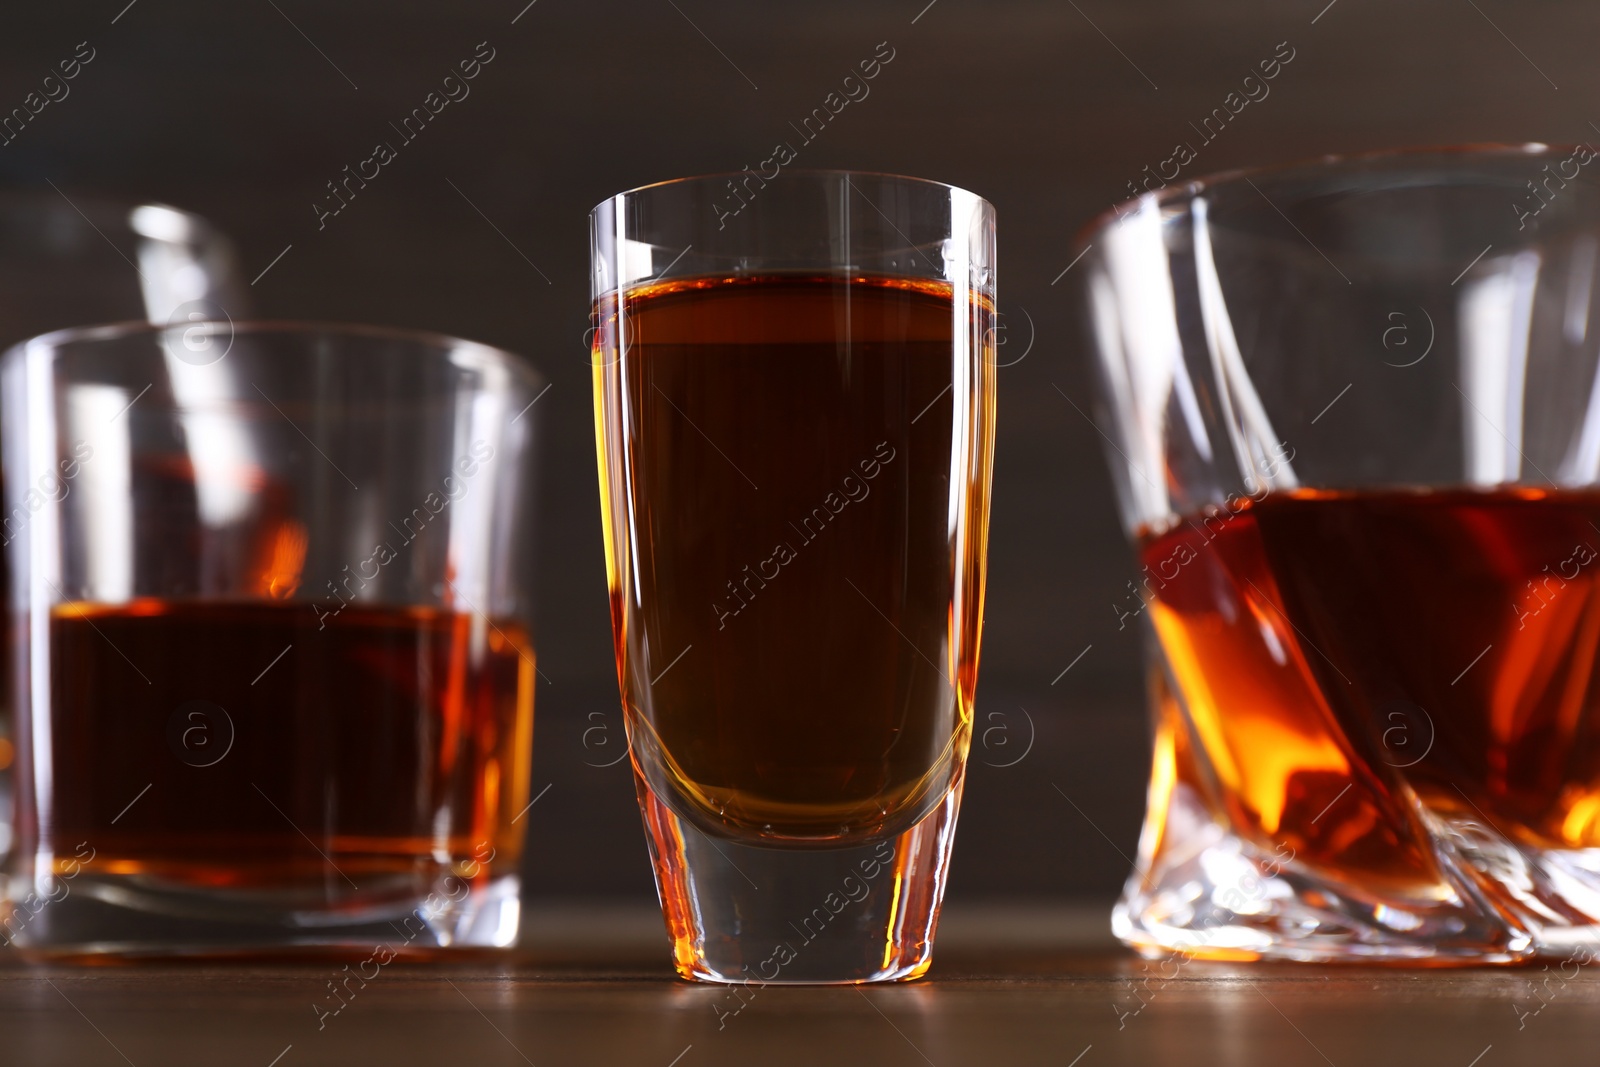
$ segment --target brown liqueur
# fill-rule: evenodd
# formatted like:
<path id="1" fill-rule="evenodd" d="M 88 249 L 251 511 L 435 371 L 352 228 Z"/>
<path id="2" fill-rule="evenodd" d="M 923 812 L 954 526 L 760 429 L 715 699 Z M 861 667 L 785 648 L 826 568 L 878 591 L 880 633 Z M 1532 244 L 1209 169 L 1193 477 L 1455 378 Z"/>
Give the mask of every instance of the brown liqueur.
<path id="1" fill-rule="evenodd" d="M 1600 497 L 1595 492 L 1510 489 L 1489 491 L 1288 491 L 1181 523 L 1141 542 L 1145 596 L 1189 723 L 1181 729 L 1171 705 L 1158 722 L 1158 787 L 1165 768 L 1204 792 L 1249 838 L 1379 892 L 1425 896 L 1438 878 L 1411 796 L 1437 815 L 1485 821 L 1511 840 L 1546 849 L 1600 847 Z"/>
<path id="2" fill-rule="evenodd" d="M 982 532 L 989 502 L 968 472 L 988 464 L 988 444 L 967 430 L 972 406 L 993 407 L 992 367 L 973 373 L 964 343 L 987 344 L 991 310 L 979 301 L 957 310 L 949 285 L 882 278 L 780 276 L 683 280 L 630 291 L 621 328 L 614 297 L 597 308 L 597 420 L 626 459 L 625 476 L 607 489 L 606 533 L 619 671 L 634 738 L 655 752 L 679 801 L 738 831 L 789 837 L 849 837 L 935 799 L 965 756 L 981 614 L 983 537 L 952 531 L 953 504 L 966 494 L 971 528 Z M 599 397 L 609 390 L 624 418 L 609 427 Z M 635 580 L 623 581 L 617 555 L 631 557 Z M 625 517 L 633 522 L 633 541 L 623 544 Z"/>

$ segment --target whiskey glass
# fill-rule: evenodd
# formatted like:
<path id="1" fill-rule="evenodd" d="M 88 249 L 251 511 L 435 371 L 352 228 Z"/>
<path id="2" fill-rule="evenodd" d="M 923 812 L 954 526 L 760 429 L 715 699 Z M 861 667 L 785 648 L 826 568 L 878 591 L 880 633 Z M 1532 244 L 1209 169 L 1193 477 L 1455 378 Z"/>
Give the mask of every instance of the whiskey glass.
<path id="1" fill-rule="evenodd" d="M 945 184 L 874 174 L 782 170 L 686 179 L 619 194 L 592 212 L 594 318 L 592 351 L 603 524 L 619 680 L 639 798 L 675 966 L 681 977 L 730 983 L 857 982 L 916 978 L 929 967 L 970 740 L 981 624 L 994 415 L 994 211 L 980 197 Z"/>
<path id="2" fill-rule="evenodd" d="M 17 837 L 0 924 L 2 943 L 41 954 L 255 953 L 339 945 L 401 953 L 442 947 L 509 945 L 517 935 L 519 868 L 531 746 L 534 663 L 524 585 L 531 503 L 526 490 L 537 376 L 515 356 L 471 341 L 366 327 L 194 321 L 178 327 L 127 324 L 51 333 L 12 348 L 0 362 L 6 549 L 12 570 L 10 662 L 18 716 Z"/>
<path id="3" fill-rule="evenodd" d="M 1155 752 L 1138 861 L 1112 917 L 1116 934 L 1142 952 L 1212 958 L 1481 963 L 1600 948 L 1600 524 L 1599 191 L 1590 146 L 1479 146 L 1331 160 L 1171 185 L 1113 209 L 1087 232 L 1079 279 L 1100 395 L 1096 413 L 1138 563 L 1112 612 L 1119 627 L 1148 635 Z"/>

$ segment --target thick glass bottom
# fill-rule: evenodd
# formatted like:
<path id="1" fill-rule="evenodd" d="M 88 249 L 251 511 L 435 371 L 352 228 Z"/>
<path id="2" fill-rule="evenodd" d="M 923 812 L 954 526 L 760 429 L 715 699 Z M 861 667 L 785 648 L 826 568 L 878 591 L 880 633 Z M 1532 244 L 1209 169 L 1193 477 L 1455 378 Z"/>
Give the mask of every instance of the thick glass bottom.
<path id="1" fill-rule="evenodd" d="M 446 875 L 419 897 L 413 884 L 388 894 L 376 887 L 342 898 L 336 906 L 307 906 L 304 899 L 262 892 L 244 894 L 224 888 L 197 889 L 142 876 L 84 872 L 70 879 L 53 875 L 37 881 L 15 876 L 0 910 L 0 945 L 36 958 L 111 954 L 129 956 L 246 956 L 316 954 L 335 949 L 377 953 L 382 960 L 433 949 L 510 946 L 516 942 L 520 917 L 520 876 L 502 875 L 473 881 Z"/>
<path id="2" fill-rule="evenodd" d="M 1600 849 L 1551 847 L 1524 834 L 1513 836 L 1474 803 L 1458 804 L 1447 793 L 1423 794 L 1394 765 L 1372 764 L 1359 783 L 1299 772 L 1284 790 L 1299 799 L 1280 809 L 1276 827 L 1234 819 L 1245 803 L 1227 791 L 1199 731 L 1159 663 L 1151 675 L 1156 734 L 1150 784 L 1137 864 L 1112 915 L 1114 934 L 1147 957 L 1368 963 L 1437 966 L 1513 963 L 1541 956 L 1587 963 L 1600 956 Z M 1261 776 L 1269 778 L 1276 749 L 1267 743 L 1247 750 Z M 1375 779 L 1386 783 L 1386 793 L 1367 792 L 1365 808 L 1355 800 L 1356 789 Z"/>
<path id="3" fill-rule="evenodd" d="M 948 869 L 961 791 L 960 780 L 931 812 L 905 832 L 845 848 L 779 847 L 712 835 L 680 817 L 639 778 L 639 795 L 677 974 L 687 979 L 735 984 L 844 984 L 915 979 L 928 971 Z"/>
<path id="4" fill-rule="evenodd" d="M 1148 958 L 1180 957 L 1213 960 L 1278 960 L 1438 965 L 1512 962 L 1532 954 L 1531 940 L 1525 932 L 1514 930 L 1472 896 L 1447 891 L 1434 900 L 1415 900 L 1400 904 L 1371 898 L 1352 887 L 1336 885 L 1226 830 L 1179 787 L 1173 792 L 1160 845 L 1153 851 L 1142 848 L 1140 860 L 1112 914 L 1112 928 L 1119 938 Z"/>
<path id="5" fill-rule="evenodd" d="M 1600 850 L 1540 850 L 1509 841 L 1476 820 L 1427 819 L 1443 881 L 1431 899 L 1394 900 L 1340 883 L 1279 853 L 1269 852 L 1228 830 L 1189 788 L 1180 784 L 1171 791 L 1165 810 L 1147 822 L 1139 863 L 1112 915 L 1115 935 L 1146 956 L 1233 960 L 1264 959 L 1438 966 L 1511 963 L 1539 956 L 1589 962 L 1600 954 Z"/>

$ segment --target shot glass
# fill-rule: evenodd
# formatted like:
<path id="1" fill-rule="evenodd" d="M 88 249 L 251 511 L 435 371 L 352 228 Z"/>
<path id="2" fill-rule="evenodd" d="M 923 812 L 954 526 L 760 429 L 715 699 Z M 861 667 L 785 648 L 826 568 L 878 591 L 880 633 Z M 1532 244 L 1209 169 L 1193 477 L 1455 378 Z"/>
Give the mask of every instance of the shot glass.
<path id="1" fill-rule="evenodd" d="M 936 182 L 853 172 L 784 172 L 684 179 L 617 195 L 592 212 L 595 410 L 607 564 L 621 693 L 642 812 L 676 970 L 683 977 L 732 983 L 855 982 L 916 978 L 929 967 L 970 740 L 981 625 L 994 415 L 994 210 L 976 195 Z"/>
<path id="2" fill-rule="evenodd" d="M 1152 192 L 1107 214 L 1087 234 L 1081 281 L 1100 393 L 1098 417 L 1137 560 L 1113 609 L 1119 624 L 1151 635 L 1155 749 L 1139 860 L 1112 918 L 1118 936 L 1144 953 L 1237 959 L 1350 960 L 1428 964 L 1512 962 L 1540 952 L 1590 961 L 1600 942 L 1600 418 L 1596 320 L 1600 214 L 1593 147 L 1522 145 L 1361 157 L 1216 177 Z"/>
<path id="3" fill-rule="evenodd" d="M 517 933 L 521 810 L 529 781 L 534 664 L 523 579 L 528 549 L 532 371 L 509 353 L 451 338 L 358 327 L 200 322 L 177 326 L 120 325 L 48 334 L 10 349 L 0 366 L 6 507 L 0 525 L 14 576 L 8 607 L 15 635 L 9 654 L 18 717 L 17 837 L 0 924 L 2 943 L 38 953 L 245 953 L 334 945 L 412 949 L 512 943 Z"/>

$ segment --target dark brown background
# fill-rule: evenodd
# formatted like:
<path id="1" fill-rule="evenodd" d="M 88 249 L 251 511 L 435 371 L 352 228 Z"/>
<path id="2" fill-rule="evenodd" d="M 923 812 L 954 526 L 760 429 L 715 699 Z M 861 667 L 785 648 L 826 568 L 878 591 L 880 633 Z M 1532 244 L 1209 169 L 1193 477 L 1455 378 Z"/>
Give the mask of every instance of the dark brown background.
<path id="1" fill-rule="evenodd" d="M 753 164 L 882 40 L 897 52 L 862 102 L 851 105 L 804 151 L 799 165 L 887 170 L 950 181 L 985 195 L 1000 212 L 1001 300 L 1008 324 L 1002 371 L 989 604 L 975 755 L 951 897 L 1069 896 L 1105 900 L 1117 891 L 1137 836 L 1146 742 L 1135 631 L 1118 632 L 1112 605 L 1134 573 L 1113 516 L 1100 439 L 1060 393 L 1088 411 L 1087 373 L 1066 268 L 1076 230 L 1178 141 L 1285 40 L 1295 60 L 1198 158 L 1193 173 L 1336 152 L 1465 140 L 1587 140 L 1600 113 L 1594 46 L 1600 8 L 1580 2 L 1304 0 L 1034 3 L 961 0 L 751 5 L 718 0 L 406 2 L 136 0 L 13 5 L 0 16 L 0 110 L 8 111 L 84 39 L 98 51 L 63 102 L 49 106 L 0 157 L 0 180 L 170 202 L 206 214 L 237 239 L 248 279 L 293 245 L 251 291 L 266 316 L 368 321 L 452 332 L 526 353 L 555 384 L 544 399 L 539 644 L 535 790 L 554 783 L 531 813 L 530 895 L 650 898 L 649 874 L 625 763 L 600 769 L 622 746 L 604 591 L 587 361 L 586 212 L 604 196 L 644 182 Z M 345 164 L 354 164 L 483 40 L 497 51 L 463 103 L 452 104 L 321 233 L 311 207 Z"/>

